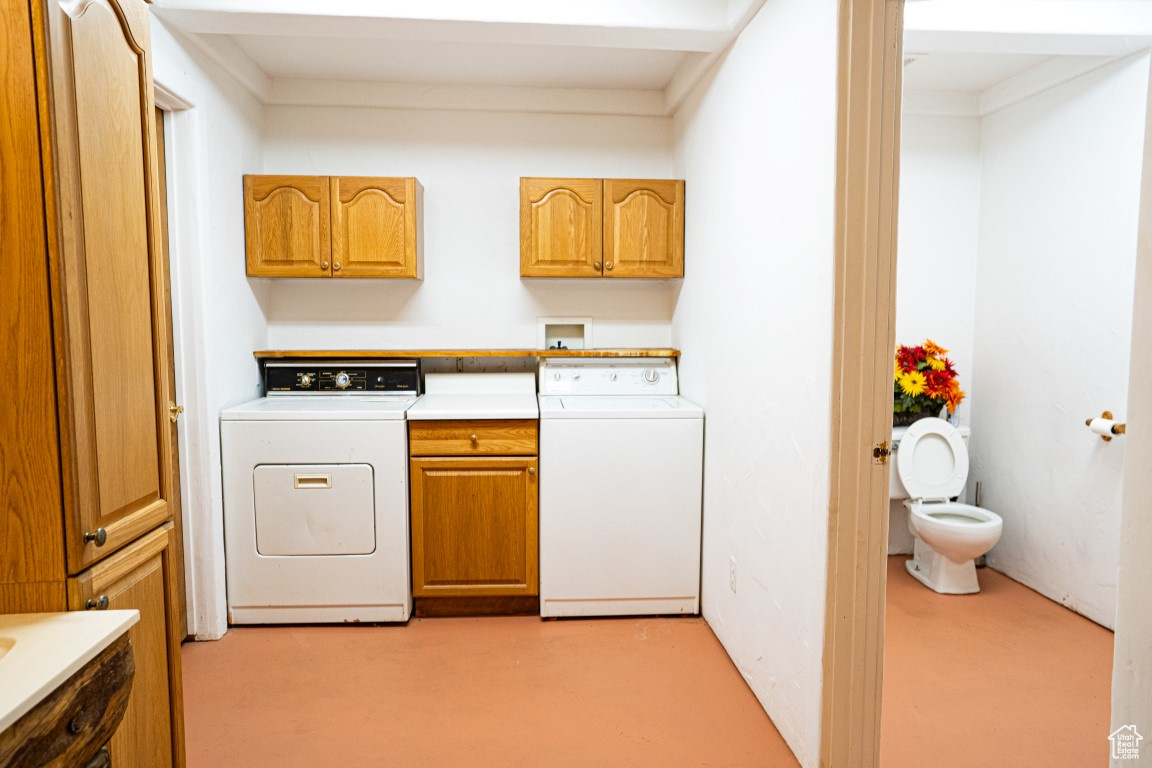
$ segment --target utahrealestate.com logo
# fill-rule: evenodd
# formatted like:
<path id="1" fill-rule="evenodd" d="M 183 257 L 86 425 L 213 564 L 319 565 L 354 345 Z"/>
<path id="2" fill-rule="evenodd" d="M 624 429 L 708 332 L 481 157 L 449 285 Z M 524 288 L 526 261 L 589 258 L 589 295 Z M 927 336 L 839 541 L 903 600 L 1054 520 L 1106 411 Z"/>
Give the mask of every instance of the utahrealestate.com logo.
<path id="1" fill-rule="evenodd" d="M 1139 743 L 1143 737 L 1139 734 L 1134 725 L 1126 725 L 1119 728 L 1108 737 L 1112 743 L 1111 758 L 1125 760 L 1134 760 L 1139 758 Z"/>

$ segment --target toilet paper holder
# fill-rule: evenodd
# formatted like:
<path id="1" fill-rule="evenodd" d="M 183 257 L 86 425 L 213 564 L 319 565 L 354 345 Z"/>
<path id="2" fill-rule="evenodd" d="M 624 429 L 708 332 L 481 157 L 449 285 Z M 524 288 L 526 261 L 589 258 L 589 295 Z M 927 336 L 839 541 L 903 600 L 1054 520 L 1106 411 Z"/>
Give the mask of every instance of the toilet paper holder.
<path id="1" fill-rule="evenodd" d="M 1100 417 L 1086 419 L 1085 424 L 1104 441 L 1111 441 L 1113 435 L 1122 435 L 1126 433 L 1126 424 L 1113 422 L 1113 413 L 1109 411 L 1103 411 Z"/>

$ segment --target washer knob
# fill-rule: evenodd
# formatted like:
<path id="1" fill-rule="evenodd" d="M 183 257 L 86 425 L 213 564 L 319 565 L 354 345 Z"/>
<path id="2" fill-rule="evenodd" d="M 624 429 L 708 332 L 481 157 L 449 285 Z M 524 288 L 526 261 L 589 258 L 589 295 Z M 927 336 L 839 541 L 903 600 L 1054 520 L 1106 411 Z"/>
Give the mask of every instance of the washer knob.
<path id="1" fill-rule="evenodd" d="M 349 387 L 351 383 L 351 378 L 346 372 L 342 371 L 335 375 L 335 386 L 340 389 L 345 389 Z"/>
<path id="2" fill-rule="evenodd" d="M 660 377 L 660 375 L 658 371 L 654 369 L 646 369 L 643 373 L 643 380 L 649 383 L 654 383 L 658 381 Z"/>

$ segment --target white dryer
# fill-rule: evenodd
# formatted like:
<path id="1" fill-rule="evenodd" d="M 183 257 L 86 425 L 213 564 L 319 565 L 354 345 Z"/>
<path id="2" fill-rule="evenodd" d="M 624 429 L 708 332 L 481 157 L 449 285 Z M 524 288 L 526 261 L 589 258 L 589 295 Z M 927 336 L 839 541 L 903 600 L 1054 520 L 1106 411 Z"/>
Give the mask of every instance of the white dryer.
<path id="1" fill-rule="evenodd" d="M 229 624 L 407 621 L 410 611 L 406 410 L 418 399 L 419 370 L 417 361 L 307 361 L 296 364 L 270 363 L 265 373 L 267 397 L 222 411 L 221 426 L 227 584 Z"/>
<path id="2" fill-rule="evenodd" d="M 559 358 L 540 361 L 540 499 L 539 506 L 541 615 L 546 617 L 663 614 L 694 614 L 699 612 L 703 445 L 703 409 L 679 395 L 675 361 L 663 358 Z"/>

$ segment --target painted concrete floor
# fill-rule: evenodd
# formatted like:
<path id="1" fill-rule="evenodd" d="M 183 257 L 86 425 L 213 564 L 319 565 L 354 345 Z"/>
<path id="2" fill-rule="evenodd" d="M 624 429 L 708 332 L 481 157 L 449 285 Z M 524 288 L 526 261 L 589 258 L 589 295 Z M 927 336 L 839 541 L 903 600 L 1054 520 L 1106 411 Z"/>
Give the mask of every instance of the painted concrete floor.
<path id="1" fill-rule="evenodd" d="M 185 644 L 183 657 L 188 768 L 283 766 L 509 767 L 669 766 L 796 767 L 795 759 L 702 618 L 561 620 L 544 622 L 535 616 L 413 620 L 406 626 L 273 627 L 232 629 L 220 642 Z"/>
<path id="2" fill-rule="evenodd" d="M 892 768 L 926 765 L 934 768 L 1028 766 L 1087 768 L 1108 766 L 1113 633 L 989 568 L 978 570 L 981 592 L 973 595 L 940 595 L 924 587 L 905 571 L 905 556 L 889 557 L 884 692 L 881 739 L 881 767 Z"/>
<path id="3" fill-rule="evenodd" d="M 769 768 L 798 765 L 702 618 L 543 621 L 530 617 L 413 620 L 406 626 L 269 627 L 233 629 L 221 642 L 187 644 L 182 651 L 189 768 L 284 766 L 534 766 L 720 766 Z M 905 573 L 902 556 L 889 559 L 881 768 L 1035 766 L 1081 768 L 1106 765 L 1113 634 L 992 570 L 980 570 L 981 594 L 949 597 L 929 591 Z"/>

